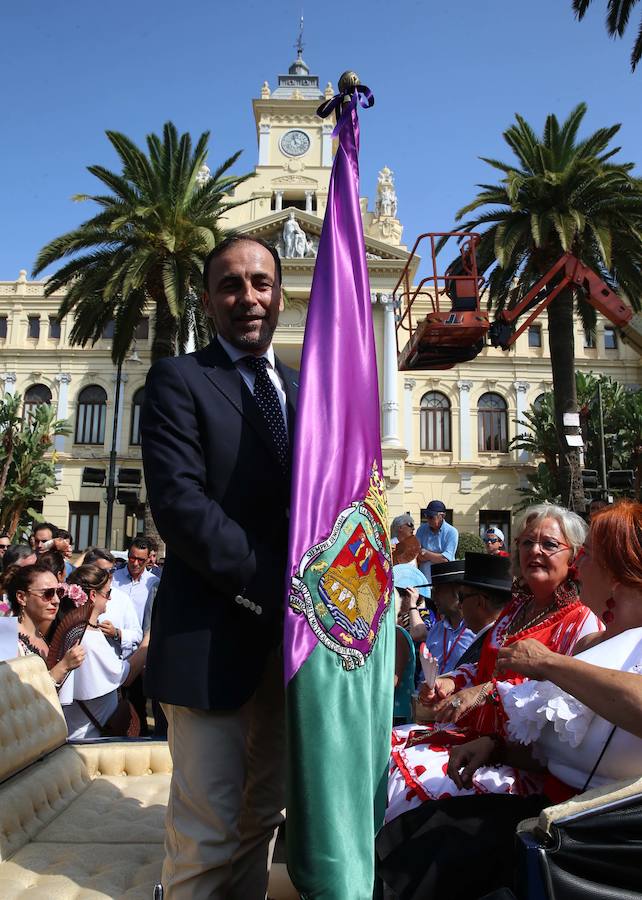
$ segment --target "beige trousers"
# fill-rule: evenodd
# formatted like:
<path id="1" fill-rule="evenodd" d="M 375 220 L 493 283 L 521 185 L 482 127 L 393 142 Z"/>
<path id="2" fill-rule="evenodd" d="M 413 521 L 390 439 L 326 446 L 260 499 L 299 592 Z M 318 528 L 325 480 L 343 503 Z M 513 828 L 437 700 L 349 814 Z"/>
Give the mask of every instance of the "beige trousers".
<path id="1" fill-rule="evenodd" d="M 167 900 L 265 900 L 275 833 L 283 820 L 282 811 L 285 805 L 285 728 L 282 662 L 275 653 L 270 659 L 260 686 L 250 701 L 238 710 L 226 713 L 204 711 L 162 703 L 168 722 L 168 741 L 173 767 L 166 821 L 165 859 L 161 878 Z"/>

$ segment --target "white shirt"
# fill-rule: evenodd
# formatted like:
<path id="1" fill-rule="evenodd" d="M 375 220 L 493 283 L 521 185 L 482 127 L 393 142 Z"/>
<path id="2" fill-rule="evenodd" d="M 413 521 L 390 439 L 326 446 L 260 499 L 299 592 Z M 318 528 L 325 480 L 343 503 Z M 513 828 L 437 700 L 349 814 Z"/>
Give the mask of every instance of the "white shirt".
<path id="1" fill-rule="evenodd" d="M 217 340 L 235 365 L 249 390 L 253 394 L 256 373 L 242 361 L 249 355 L 253 355 L 234 346 L 217 334 Z M 278 371 L 276 370 L 274 350 L 271 343 L 266 352 L 260 355 L 267 360 L 267 373 L 277 392 L 284 420 L 287 428 L 286 394 Z"/>
<path id="2" fill-rule="evenodd" d="M 115 587 L 124 592 L 130 599 L 135 609 L 139 624 L 141 627 L 145 608 L 151 589 L 159 583 L 159 578 L 153 575 L 145 569 L 138 580 L 134 581 L 127 565 L 114 572 L 112 583 L 112 590 Z"/>
<path id="3" fill-rule="evenodd" d="M 143 633 L 134 605 L 127 594 L 117 587 L 112 587 L 110 598 L 107 603 L 105 612 L 98 617 L 98 622 L 109 621 L 120 631 L 120 641 L 116 638 L 108 638 L 109 643 L 115 650 L 118 656 L 126 658 L 133 653 L 141 642 Z"/>

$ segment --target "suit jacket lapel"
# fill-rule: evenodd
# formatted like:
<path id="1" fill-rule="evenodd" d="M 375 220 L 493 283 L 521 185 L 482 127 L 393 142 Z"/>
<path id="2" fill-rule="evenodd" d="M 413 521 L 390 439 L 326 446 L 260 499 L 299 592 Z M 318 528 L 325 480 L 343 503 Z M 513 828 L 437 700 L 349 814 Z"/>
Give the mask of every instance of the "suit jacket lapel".
<path id="1" fill-rule="evenodd" d="M 215 338 L 202 352 L 205 357 L 206 367 L 204 371 L 206 376 L 218 390 L 254 428 L 268 449 L 275 460 L 280 465 L 278 454 L 267 424 L 252 395 L 235 365 Z M 294 414 L 294 407 L 290 416 L 290 396 L 286 386 L 286 395 L 288 399 L 288 423 L 293 422 Z M 285 383 L 286 381 L 281 366 L 279 372 Z"/>
<path id="2" fill-rule="evenodd" d="M 290 450 L 293 448 L 295 417 L 298 397 L 299 379 L 299 373 L 292 369 L 283 365 L 280 360 L 276 359 L 276 367 L 284 385 L 286 396 L 287 418 L 288 434 Z"/>

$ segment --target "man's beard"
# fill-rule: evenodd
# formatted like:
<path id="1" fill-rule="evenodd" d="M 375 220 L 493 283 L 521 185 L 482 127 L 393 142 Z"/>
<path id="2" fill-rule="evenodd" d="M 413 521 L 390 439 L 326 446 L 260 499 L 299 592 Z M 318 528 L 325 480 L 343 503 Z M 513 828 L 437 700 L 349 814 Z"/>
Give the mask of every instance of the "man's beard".
<path id="1" fill-rule="evenodd" d="M 258 332 L 244 333 L 235 333 L 232 341 L 233 345 L 242 350 L 261 350 L 266 348 L 270 345 L 276 325 L 273 326 L 266 317 L 261 322 L 260 327 Z"/>

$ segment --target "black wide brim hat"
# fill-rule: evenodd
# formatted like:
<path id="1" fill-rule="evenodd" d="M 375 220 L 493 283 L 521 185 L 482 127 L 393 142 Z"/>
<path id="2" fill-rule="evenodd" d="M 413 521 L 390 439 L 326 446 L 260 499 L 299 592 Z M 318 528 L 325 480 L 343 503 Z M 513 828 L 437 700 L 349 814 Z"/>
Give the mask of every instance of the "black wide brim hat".
<path id="1" fill-rule="evenodd" d="M 512 587 L 512 580 L 510 570 L 510 559 L 494 554 L 466 552 L 465 557 L 465 570 L 463 583 L 467 585 L 502 591 L 510 594 Z"/>
<path id="2" fill-rule="evenodd" d="M 430 572 L 431 582 L 433 586 L 437 586 L 448 583 L 462 583 L 464 579 L 465 565 L 463 560 L 455 560 L 447 562 L 432 564 Z"/>

